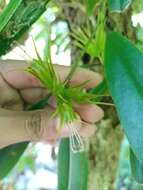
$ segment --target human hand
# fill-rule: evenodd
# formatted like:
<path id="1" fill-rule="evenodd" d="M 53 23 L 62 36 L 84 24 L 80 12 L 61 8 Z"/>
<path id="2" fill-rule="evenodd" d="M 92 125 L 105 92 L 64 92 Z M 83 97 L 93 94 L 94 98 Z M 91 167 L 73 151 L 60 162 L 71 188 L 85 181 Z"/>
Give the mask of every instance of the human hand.
<path id="1" fill-rule="evenodd" d="M 46 109 L 42 110 L 28 112 L 24 111 L 24 104 L 32 104 L 43 98 L 47 95 L 47 91 L 37 79 L 33 76 L 25 72 L 24 69 L 29 65 L 24 61 L 14 61 L 10 60 L 4 61 L 1 60 L 0 68 L 1 72 L 0 83 L 0 102 L 1 110 L 0 115 L 5 116 L 5 119 L 3 119 L 3 125 L 0 126 L 0 132 L 1 136 L 5 137 L 5 140 L 1 140 L 0 145 L 4 146 L 15 143 L 25 141 L 49 141 L 69 136 L 69 131 L 64 128 L 59 132 L 54 126 L 56 125 L 56 121 L 50 119 L 53 112 L 54 108 L 52 101 L 50 101 L 51 104 L 46 106 Z M 83 105 L 75 105 L 75 111 L 80 115 L 81 119 L 87 123 L 86 125 L 84 122 L 84 127 L 79 128 L 80 135 L 85 136 L 89 136 L 94 133 L 95 129 L 94 123 L 100 120 L 103 116 L 103 111 L 98 106 L 94 105 L 85 104 Z M 102 81 L 101 76 L 98 74 L 84 69 L 78 68 L 70 81 L 71 85 L 75 84 L 79 84 L 87 80 L 90 82 L 85 85 L 85 88 L 90 88 L 94 87 Z M 68 74 L 70 69 L 69 67 L 55 65 L 54 67 L 56 71 L 59 75 L 62 81 L 64 80 Z M 26 121 L 28 121 L 28 127 L 30 134 L 29 136 L 26 130 Z M 13 121 L 13 126 L 11 126 L 11 121 Z M 10 133 L 9 135 L 7 132 L 8 130 Z M 9 111 L 13 109 L 15 111 Z"/>

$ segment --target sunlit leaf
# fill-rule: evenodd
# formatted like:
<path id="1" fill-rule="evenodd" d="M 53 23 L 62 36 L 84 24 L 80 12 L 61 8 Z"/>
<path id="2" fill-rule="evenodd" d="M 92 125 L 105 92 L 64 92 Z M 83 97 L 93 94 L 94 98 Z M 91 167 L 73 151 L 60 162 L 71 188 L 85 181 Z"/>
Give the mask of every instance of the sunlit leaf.
<path id="1" fill-rule="evenodd" d="M 87 0 L 86 4 L 86 8 L 88 16 L 91 16 L 94 10 L 96 5 L 100 0 Z"/>
<path id="2" fill-rule="evenodd" d="M 106 7 L 106 3 L 105 1 L 101 3 L 101 7 L 98 15 L 96 28 L 92 27 L 88 28 L 88 27 L 83 28 L 85 29 L 79 28 L 78 29 L 72 31 L 71 35 L 75 40 L 75 41 L 74 45 L 78 47 L 88 54 L 93 57 L 98 57 L 103 63 L 103 55 L 105 44 L 106 36 L 105 29 L 105 25 Z"/>

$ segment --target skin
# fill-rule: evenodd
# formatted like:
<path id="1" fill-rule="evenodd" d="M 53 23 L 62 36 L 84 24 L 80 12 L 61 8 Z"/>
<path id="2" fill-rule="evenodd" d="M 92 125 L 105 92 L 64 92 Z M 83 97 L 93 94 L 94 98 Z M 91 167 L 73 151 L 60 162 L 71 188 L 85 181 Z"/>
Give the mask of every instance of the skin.
<path id="1" fill-rule="evenodd" d="M 54 142 L 58 139 L 66 137 L 70 135 L 70 131 L 65 127 L 60 130 L 55 130 L 58 125 L 58 118 L 50 118 L 55 109 L 55 103 L 52 97 L 47 105 L 44 110 L 32 111 L 28 112 L 24 111 L 24 105 L 30 105 L 36 102 L 46 96 L 48 92 L 36 78 L 30 74 L 24 71 L 28 65 L 25 61 L 7 60 L 6 61 L 0 60 L 0 138 L 0 148 L 2 148 L 15 143 L 29 141 L 39 141 Z M 74 123 L 74 124 L 79 126 L 78 131 L 80 135 L 85 137 L 90 136 L 95 132 L 95 123 L 101 119 L 104 115 L 103 110 L 99 107 L 95 105 L 83 104 L 85 105 L 75 105 L 74 107 L 75 111 L 79 114 L 81 120 Z M 78 68 L 74 74 L 70 82 L 71 85 L 80 84 L 86 80 L 90 80 L 85 86 L 86 90 L 87 89 L 97 86 L 102 80 L 102 76 L 97 73 L 80 68 Z M 61 80 L 64 81 L 69 72 L 70 67 L 55 65 L 54 67 Z"/>

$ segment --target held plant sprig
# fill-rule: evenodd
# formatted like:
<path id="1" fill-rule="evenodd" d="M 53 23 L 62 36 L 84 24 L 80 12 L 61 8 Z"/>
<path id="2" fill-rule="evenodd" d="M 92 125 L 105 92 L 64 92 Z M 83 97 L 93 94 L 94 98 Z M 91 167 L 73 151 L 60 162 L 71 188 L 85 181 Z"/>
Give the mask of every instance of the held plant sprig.
<path id="1" fill-rule="evenodd" d="M 38 78 L 48 90 L 48 92 L 54 97 L 57 106 L 55 111 L 53 115 L 54 117 L 58 115 L 60 120 L 60 123 L 58 127 L 59 131 L 61 127 L 68 127 L 71 133 L 70 138 L 70 142 L 72 151 L 75 152 L 83 151 L 84 149 L 84 144 L 82 139 L 78 133 L 77 127 L 79 119 L 79 115 L 74 111 L 73 106 L 75 103 L 79 104 L 88 103 L 92 103 L 93 95 L 94 94 L 88 93 L 84 90 L 85 83 L 89 82 L 87 81 L 79 85 L 73 86 L 69 86 L 68 84 L 68 80 L 65 80 L 63 83 L 55 71 L 52 63 L 51 62 L 51 58 L 46 58 L 45 62 L 41 59 L 34 42 L 35 52 L 36 50 L 37 59 L 32 60 L 31 66 L 26 70 Z"/>

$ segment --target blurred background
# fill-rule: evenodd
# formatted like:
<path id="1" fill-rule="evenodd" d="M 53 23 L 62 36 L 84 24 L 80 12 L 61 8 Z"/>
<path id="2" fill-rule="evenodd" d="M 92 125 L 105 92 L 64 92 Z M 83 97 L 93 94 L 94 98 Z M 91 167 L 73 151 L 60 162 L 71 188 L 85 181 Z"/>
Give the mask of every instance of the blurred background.
<path id="1" fill-rule="evenodd" d="M 96 8 L 93 15 L 87 18 L 86 10 L 86 6 L 85 2 L 81 0 L 77 1 L 71 1 L 61 0 L 50 2 L 45 12 L 34 25 L 32 25 L 31 30 L 18 41 L 19 45 L 10 52 L 2 57 L 4 59 L 20 59 L 28 60 L 36 56 L 32 40 L 32 36 L 34 39 L 37 47 L 40 54 L 43 58 L 47 54 L 49 35 L 53 44 L 51 46 L 52 62 L 55 64 L 67 65 L 68 66 L 72 64 L 73 62 L 78 61 L 80 66 L 97 71 L 103 74 L 103 68 L 100 62 L 100 60 L 91 58 L 86 52 L 79 61 L 78 57 L 80 53 L 79 48 L 75 47 L 73 38 L 69 34 L 74 30 L 78 31 L 80 27 L 91 25 L 96 27 Z M 103 120 L 97 124 L 97 130 L 96 135 L 89 139 L 88 146 L 88 153 L 90 174 L 89 179 L 89 190 L 110 190 L 114 189 L 119 190 L 143 190 L 143 186 L 136 183 L 133 179 L 130 173 L 130 164 L 128 160 L 129 154 L 129 148 L 127 140 L 123 135 L 115 109 L 112 107 L 102 106 L 105 112 L 105 116 Z M 58 147 L 53 147 L 47 144 L 39 143 L 30 143 L 26 151 L 16 166 L 4 180 L 0 182 L 0 190 L 57 190 L 57 161 Z M 126 34 L 142 51 L 143 49 L 143 0 L 136 0 L 131 5 L 125 14 L 121 14 L 111 13 L 108 17 L 111 27 Z M 0 11 L 10 1 L 0 0 Z M 110 102 L 110 99 L 104 99 Z"/>

